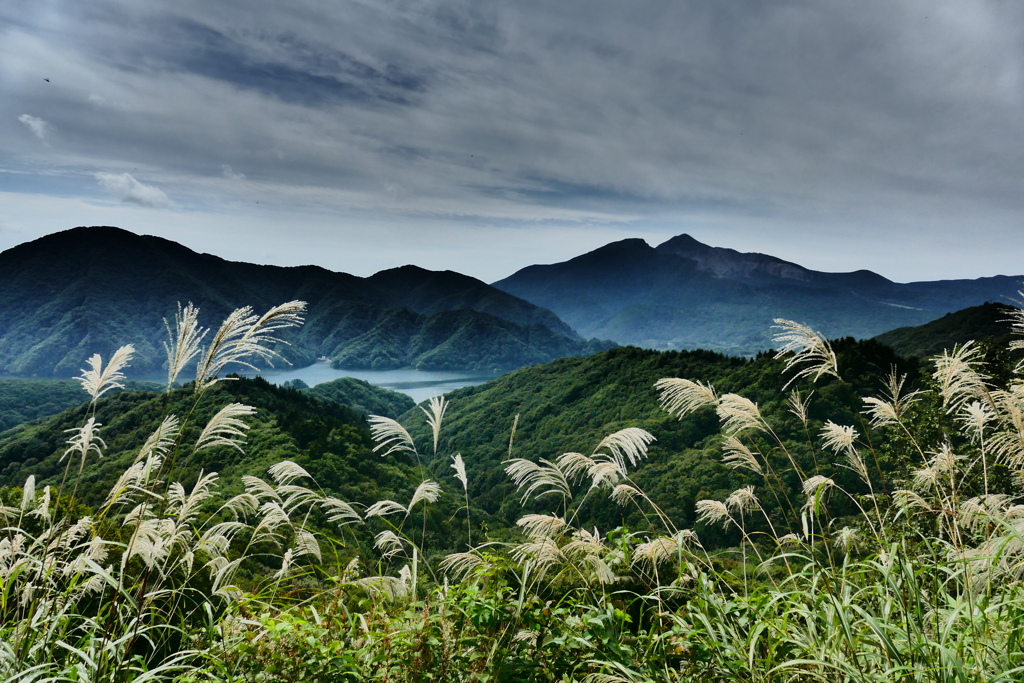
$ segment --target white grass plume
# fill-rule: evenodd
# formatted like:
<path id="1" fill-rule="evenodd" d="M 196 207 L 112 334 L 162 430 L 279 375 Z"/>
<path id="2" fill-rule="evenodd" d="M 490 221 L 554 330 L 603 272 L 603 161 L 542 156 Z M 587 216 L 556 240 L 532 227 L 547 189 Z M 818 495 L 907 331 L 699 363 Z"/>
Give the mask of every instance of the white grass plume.
<path id="1" fill-rule="evenodd" d="M 105 442 L 99 437 L 97 432 L 102 425 L 96 421 L 94 417 L 90 417 L 84 424 L 79 427 L 65 430 L 74 434 L 68 439 L 69 446 L 61 457 L 61 462 L 71 454 L 79 454 L 82 464 L 91 452 L 101 457 L 103 448 L 107 448 Z"/>
<path id="2" fill-rule="evenodd" d="M 522 502 L 527 500 L 536 493 L 537 498 L 547 495 L 555 494 L 567 499 L 571 498 L 571 489 L 570 484 L 564 473 L 553 463 L 542 459 L 539 464 L 523 459 L 517 458 L 506 462 L 505 471 L 510 477 L 517 488 L 523 491 Z"/>
<path id="3" fill-rule="evenodd" d="M 389 559 L 403 550 L 404 546 L 404 540 L 394 532 L 390 530 L 384 530 L 376 535 L 374 541 L 374 548 L 381 551 L 383 559 Z"/>
<path id="4" fill-rule="evenodd" d="M 440 568 L 442 572 L 456 580 L 464 580 L 470 576 L 479 572 L 488 566 L 488 562 L 483 557 L 473 552 L 451 553 L 443 559 L 440 564 Z"/>
<path id="5" fill-rule="evenodd" d="M 220 445 L 229 446 L 241 452 L 243 451 L 242 446 L 245 442 L 245 432 L 250 427 L 240 418 L 250 416 L 256 413 L 255 408 L 239 403 L 231 403 L 223 408 L 209 421 L 197 440 L 195 448 L 196 451 Z"/>
<path id="6" fill-rule="evenodd" d="M 904 394 L 903 389 L 906 379 L 906 375 L 897 375 L 894 367 L 886 378 L 886 391 L 883 398 L 865 397 L 861 400 L 867 405 L 865 412 L 869 417 L 872 426 L 877 427 L 891 426 L 899 423 L 910 408 L 920 400 L 921 391 L 915 391 Z"/>
<path id="7" fill-rule="evenodd" d="M 787 404 L 791 413 L 799 419 L 802 424 L 806 427 L 808 423 L 808 412 L 810 400 L 814 393 L 812 390 L 806 397 L 802 396 L 799 390 L 793 390 L 790 394 L 787 400 Z"/>
<path id="8" fill-rule="evenodd" d="M 717 403 L 718 397 L 712 385 L 686 379 L 676 378 L 662 378 L 653 385 L 660 391 L 660 401 L 662 409 L 672 415 L 681 418 L 703 406 Z"/>
<path id="9" fill-rule="evenodd" d="M 604 452 L 617 463 L 622 471 L 626 471 L 626 461 L 628 460 L 630 466 L 634 466 L 646 457 L 649 444 L 656 440 L 654 436 L 640 428 L 630 427 L 618 431 L 605 437 L 598 445 L 594 451 L 594 455 Z"/>
<path id="10" fill-rule="evenodd" d="M 427 408 L 420 407 L 421 411 L 426 415 L 427 422 L 431 429 L 433 440 L 433 454 L 437 456 L 439 439 L 443 418 L 447 408 L 447 402 L 443 396 L 432 396 L 428 401 Z"/>
<path id="11" fill-rule="evenodd" d="M 564 519 L 553 515 L 532 514 L 528 514 L 519 519 L 516 524 L 523 529 L 527 536 L 534 540 L 538 540 L 544 538 L 556 539 L 562 535 L 568 527 Z"/>
<path id="12" fill-rule="evenodd" d="M 728 435 L 735 435 L 745 430 L 764 431 L 767 427 L 755 402 L 737 394 L 732 393 L 721 396 L 718 404 L 717 412 L 722 424 L 722 430 Z"/>
<path id="13" fill-rule="evenodd" d="M 436 502 L 441 492 L 441 488 L 439 484 L 431 480 L 422 481 L 415 491 L 407 508 L 406 515 L 410 514 L 413 508 L 419 503 L 431 504 Z"/>
<path id="14" fill-rule="evenodd" d="M 82 374 L 76 379 L 81 383 L 82 387 L 92 398 L 93 403 L 107 391 L 124 387 L 122 381 L 125 377 L 122 371 L 130 362 L 135 350 L 132 345 L 125 345 L 116 350 L 107 365 L 103 366 L 100 354 L 95 354 L 88 359 L 89 369 L 82 368 Z"/>
<path id="15" fill-rule="evenodd" d="M 407 516 L 408 514 L 406 507 L 392 500 L 382 500 L 376 502 L 368 507 L 364 514 L 364 519 L 370 519 L 376 516 L 386 516 L 401 513 Z"/>
<path id="16" fill-rule="evenodd" d="M 725 501 L 726 508 L 732 511 L 739 512 L 745 512 L 755 510 L 759 508 L 760 504 L 754 492 L 754 486 L 746 486 L 735 491 L 728 496 Z"/>
<path id="17" fill-rule="evenodd" d="M 971 400 L 984 397 L 988 393 L 987 378 L 978 369 L 982 361 L 982 350 L 973 340 L 961 345 L 955 346 L 953 350 L 947 350 L 935 358 L 935 369 L 933 376 L 939 386 L 939 390 L 943 400 L 943 406 L 951 414 Z"/>
<path id="18" fill-rule="evenodd" d="M 719 523 L 726 525 L 732 520 L 728 507 L 719 500 L 699 500 L 695 505 L 695 510 L 697 514 L 697 521 L 709 525 Z"/>
<path id="19" fill-rule="evenodd" d="M 763 475 L 763 468 L 760 462 L 755 455 L 744 443 L 734 436 L 726 436 L 723 442 L 723 449 L 724 455 L 722 459 L 722 463 L 731 468 L 743 468 Z"/>
<path id="20" fill-rule="evenodd" d="M 802 377 L 810 377 L 814 382 L 824 375 L 829 375 L 839 378 L 837 357 L 826 339 L 807 326 L 787 319 L 775 318 L 773 328 L 780 330 L 773 336 L 773 340 L 778 346 L 775 358 L 781 358 L 790 354 L 783 372 L 788 372 L 795 367 L 805 365 L 786 385 Z"/>
<path id="21" fill-rule="evenodd" d="M 186 365 L 201 352 L 201 344 L 209 330 L 199 326 L 198 321 L 199 309 L 189 302 L 183 309 L 179 301 L 173 329 L 165 318 L 164 323 L 170 341 L 162 343 L 167 355 L 168 377 L 168 388 L 171 388 Z"/>
<path id="22" fill-rule="evenodd" d="M 301 301 L 292 301 L 274 307 L 262 316 L 257 316 L 250 307 L 237 308 L 224 321 L 212 339 L 210 345 L 200 358 L 196 373 L 196 393 L 200 393 L 220 380 L 219 375 L 231 363 L 254 369 L 256 368 L 248 359 L 256 357 L 268 363 L 280 355 L 270 347 L 274 344 L 283 342 L 273 335 L 278 331 L 302 324 L 306 303 Z"/>
<path id="23" fill-rule="evenodd" d="M 373 449 L 373 453 L 386 448 L 388 449 L 380 454 L 382 458 L 394 452 L 403 452 L 417 453 L 412 437 L 404 427 L 394 419 L 377 415 L 370 415 L 368 419 L 372 438 L 377 444 Z"/>
<path id="24" fill-rule="evenodd" d="M 326 515 L 329 522 L 344 526 L 350 524 L 360 524 L 364 523 L 362 516 L 357 512 L 351 504 L 333 497 L 325 497 L 321 502 L 321 506 Z"/>
<path id="25" fill-rule="evenodd" d="M 464 491 L 468 491 L 468 479 L 465 464 L 462 458 L 461 454 L 455 454 L 452 458 L 452 463 L 451 467 L 455 470 L 455 478 L 462 484 Z"/>
<path id="26" fill-rule="evenodd" d="M 291 461 L 285 460 L 275 464 L 268 469 L 268 472 L 274 480 L 280 486 L 285 486 L 291 484 L 298 479 L 312 479 L 307 471 L 297 464 Z"/>

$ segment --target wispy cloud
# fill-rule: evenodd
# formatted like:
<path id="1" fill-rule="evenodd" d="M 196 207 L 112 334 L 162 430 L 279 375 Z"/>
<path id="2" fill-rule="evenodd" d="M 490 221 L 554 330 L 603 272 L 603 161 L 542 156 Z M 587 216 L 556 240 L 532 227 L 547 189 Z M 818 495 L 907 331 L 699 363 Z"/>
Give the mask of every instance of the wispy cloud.
<path id="1" fill-rule="evenodd" d="M 48 144 L 47 137 L 52 128 L 51 124 L 41 118 L 27 114 L 23 114 L 17 118 L 23 124 L 40 140 Z"/>
<path id="2" fill-rule="evenodd" d="M 221 168 L 223 176 L 228 179 L 231 180 L 241 181 L 246 179 L 246 175 L 240 172 L 236 172 L 230 164 L 222 164 Z"/>
<path id="3" fill-rule="evenodd" d="M 151 208 L 166 208 L 170 206 L 171 202 L 165 193 L 157 187 L 141 183 L 128 173 L 116 174 L 99 172 L 94 176 L 101 186 L 123 202 Z"/>

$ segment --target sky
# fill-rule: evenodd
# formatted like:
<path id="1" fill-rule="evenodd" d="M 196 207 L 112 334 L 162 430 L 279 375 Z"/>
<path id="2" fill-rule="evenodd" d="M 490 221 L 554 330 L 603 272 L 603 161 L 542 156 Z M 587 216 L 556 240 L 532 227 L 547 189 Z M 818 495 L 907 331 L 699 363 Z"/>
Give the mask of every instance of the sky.
<path id="1" fill-rule="evenodd" d="M 142 234 L 154 234 L 234 260 L 285 265 L 314 264 L 363 276 L 408 263 L 458 271 L 492 282 L 530 264 L 559 262 L 616 240 L 640 236 L 653 245 L 685 232 L 708 244 L 770 254 L 824 272 L 871 269 L 898 282 L 1024 274 L 1024 4 L 1016 0 L 579 0 L 498 2 L 481 0 L 6 0 L 0 4 L 0 249 L 78 225 L 114 225 Z"/>

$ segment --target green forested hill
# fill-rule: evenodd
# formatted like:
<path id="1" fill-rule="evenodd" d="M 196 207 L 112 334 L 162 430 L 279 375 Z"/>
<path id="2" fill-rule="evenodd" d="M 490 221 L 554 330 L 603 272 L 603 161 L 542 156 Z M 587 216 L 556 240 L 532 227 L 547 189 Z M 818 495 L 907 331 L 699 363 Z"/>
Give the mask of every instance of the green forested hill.
<path id="1" fill-rule="evenodd" d="M 227 446 L 206 450 L 194 455 L 186 448 L 174 456 L 174 471 L 182 482 L 194 481 L 200 470 L 219 472 L 227 490 L 239 491 L 242 474 L 263 475 L 269 466 L 282 460 L 293 460 L 309 470 L 321 487 L 346 499 L 369 504 L 383 497 L 403 496 L 416 485 L 408 458 L 393 456 L 385 460 L 371 453 L 372 446 L 363 414 L 339 404 L 321 400 L 294 389 L 280 388 L 258 378 L 223 381 L 210 390 L 189 420 L 184 443 L 191 443 L 212 415 L 227 403 L 238 402 L 257 408 L 255 416 L 250 418 L 245 455 Z M 84 502 L 93 506 L 101 501 L 119 475 L 130 465 L 138 448 L 168 413 L 187 418 L 194 396 L 189 386 L 166 394 L 150 392 L 120 392 L 101 399 L 96 408 L 96 418 L 106 445 L 102 459 L 89 458 L 77 491 Z M 88 418 L 88 404 L 0 434 L 0 485 L 20 486 L 28 475 L 35 474 L 39 485 L 59 483 L 65 464 L 60 461 L 67 446 L 68 430 L 78 427 Z"/>
<path id="2" fill-rule="evenodd" d="M 359 413 L 370 415 L 379 415 L 395 418 L 414 407 L 415 401 L 406 394 L 375 386 L 366 381 L 350 377 L 343 377 L 331 381 L 318 384 L 312 388 L 307 387 L 302 390 L 319 399 L 344 405 Z"/>
<path id="3" fill-rule="evenodd" d="M 114 227 L 90 227 L 58 233 L 0 252 L 0 373 L 40 377 L 72 377 L 94 352 L 106 356 L 123 344 L 133 343 L 137 351 L 132 369 L 138 375 L 160 373 L 163 362 L 164 319 L 173 319 L 178 304 L 194 303 L 201 309 L 204 325 L 223 320 L 235 307 L 252 306 L 259 314 L 288 300 L 307 301 L 307 325 L 286 335 L 292 345 L 281 350 L 292 363 L 302 366 L 326 356 L 338 366 L 380 369 L 404 367 L 503 370 L 612 346 L 588 344 L 553 314 L 465 275 L 399 268 L 364 278 L 311 266 L 281 267 L 232 262 L 153 236 L 139 236 Z"/>
<path id="4" fill-rule="evenodd" d="M 479 506 L 511 524 L 520 512 L 519 499 L 503 470 L 502 461 L 507 458 L 513 421 L 519 416 L 512 451 L 513 457 L 551 460 L 569 450 L 590 453 L 604 436 L 627 427 L 642 427 L 657 437 L 647 461 L 637 469 L 637 479 L 671 518 L 688 525 L 694 521 L 694 502 L 706 498 L 721 499 L 744 483 L 759 483 L 721 465 L 718 420 L 713 410 L 703 410 L 681 421 L 671 418 L 660 408 L 654 382 L 664 377 L 679 377 L 713 384 L 719 393 L 735 392 L 758 402 L 763 413 L 779 425 L 777 431 L 797 453 L 807 452 L 807 434 L 817 435 L 825 418 L 860 424 L 856 411 L 861 409 L 861 396 L 879 394 L 881 380 L 894 365 L 915 377 L 918 363 L 897 357 L 889 348 L 872 341 L 857 342 L 847 339 L 834 342 L 845 381 L 821 381 L 809 401 L 811 422 L 808 432 L 787 410 L 783 363 L 766 354 L 750 361 L 706 351 L 660 352 L 625 346 L 582 358 L 568 358 L 542 365 L 520 369 L 482 385 L 460 389 L 447 394 L 449 407 L 442 435 L 442 453 L 462 453 L 469 475 L 470 494 Z M 635 525 L 644 522 L 608 502 L 606 496 L 596 497 L 587 514 L 603 529 L 625 522 Z M 428 436 L 419 410 L 407 413 L 402 419 L 422 443 Z M 857 487 L 843 467 L 830 467 L 836 479 Z M 540 501 L 538 511 L 549 512 Z M 795 476 L 789 485 L 799 486 Z"/>
<path id="5" fill-rule="evenodd" d="M 0 381 L 0 432 L 34 419 L 55 414 L 84 403 L 90 398 L 82 389 L 80 383 L 74 380 L 50 380 L 4 379 Z M 157 387 L 151 383 L 143 382 L 129 382 L 125 385 L 131 390 L 151 390 Z"/>
<path id="6" fill-rule="evenodd" d="M 1004 347 L 1012 328 L 1009 320 L 1012 307 L 1004 304 L 989 302 L 984 304 L 949 313 L 933 321 L 917 326 L 898 328 L 876 336 L 876 340 L 891 347 L 903 355 L 919 357 L 933 356 L 956 345 L 972 340 L 995 339 L 998 346 Z"/>

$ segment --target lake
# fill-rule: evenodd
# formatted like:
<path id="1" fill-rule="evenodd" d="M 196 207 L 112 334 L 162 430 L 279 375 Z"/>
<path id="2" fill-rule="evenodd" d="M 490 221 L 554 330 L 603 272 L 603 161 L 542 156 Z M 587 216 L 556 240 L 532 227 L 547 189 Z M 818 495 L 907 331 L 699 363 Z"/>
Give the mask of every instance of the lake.
<path id="1" fill-rule="evenodd" d="M 486 374 L 450 371 L 427 371 L 412 369 L 386 370 L 381 371 L 363 370 L 333 369 L 325 360 L 303 368 L 272 369 L 249 374 L 258 374 L 274 384 L 281 384 L 291 380 L 298 379 L 311 386 L 343 377 L 352 377 L 365 380 L 377 386 L 405 393 L 413 398 L 417 403 L 459 388 L 481 384 L 495 378 L 494 374 Z"/>

